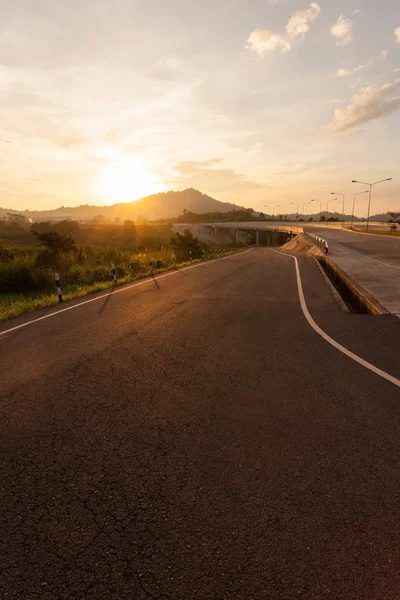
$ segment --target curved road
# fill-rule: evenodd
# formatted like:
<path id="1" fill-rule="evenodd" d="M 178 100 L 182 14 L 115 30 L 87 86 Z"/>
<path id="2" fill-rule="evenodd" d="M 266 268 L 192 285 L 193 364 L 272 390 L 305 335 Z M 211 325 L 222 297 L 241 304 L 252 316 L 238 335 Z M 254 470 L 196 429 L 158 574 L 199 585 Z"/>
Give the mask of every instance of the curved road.
<path id="1" fill-rule="evenodd" d="M 372 599 L 397 600 L 400 587 L 399 462 L 400 388 L 333 348 L 307 321 L 300 304 L 294 258 L 262 247 L 222 260 L 204 264 L 115 292 L 8 333 L 7 329 L 32 320 L 30 315 L 0 326 L 1 561 L 0 592 L 1 599 L 45 600 L 128 599 L 214 600 Z M 313 259 L 299 257 L 300 274 L 307 306 L 318 328 L 353 353 L 399 380 L 400 321 L 396 318 L 355 315 L 342 312 Z M 35 316 L 57 313 L 57 307 Z"/>

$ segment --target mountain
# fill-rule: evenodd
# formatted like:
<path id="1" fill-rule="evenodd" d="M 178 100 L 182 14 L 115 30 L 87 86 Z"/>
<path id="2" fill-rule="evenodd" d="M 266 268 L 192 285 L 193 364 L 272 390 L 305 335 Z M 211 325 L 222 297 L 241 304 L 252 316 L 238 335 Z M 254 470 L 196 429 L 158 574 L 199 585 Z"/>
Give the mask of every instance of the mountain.
<path id="1" fill-rule="evenodd" d="M 60 207 L 56 209 L 43 211 L 18 211 L 0 208 L 0 217 L 4 216 L 9 212 L 22 214 L 32 221 L 69 219 L 84 220 L 91 219 L 100 215 L 112 219 L 119 218 L 123 220 L 140 216 L 148 220 L 153 220 L 165 218 L 173 218 L 182 214 L 184 209 L 193 212 L 200 213 L 220 211 L 224 212 L 244 208 L 233 204 L 219 201 L 197 190 L 191 188 L 181 191 L 172 191 L 151 195 L 134 202 L 117 204 L 110 206 L 99 206 L 83 205 L 75 207 Z"/>

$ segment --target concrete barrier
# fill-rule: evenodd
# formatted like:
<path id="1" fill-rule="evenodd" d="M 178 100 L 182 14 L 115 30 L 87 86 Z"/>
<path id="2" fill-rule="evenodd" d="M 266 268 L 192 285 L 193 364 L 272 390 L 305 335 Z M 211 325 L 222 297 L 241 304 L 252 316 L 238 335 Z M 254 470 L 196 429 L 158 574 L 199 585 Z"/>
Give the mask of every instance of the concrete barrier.
<path id="1" fill-rule="evenodd" d="M 318 247 L 326 255 L 329 251 L 328 242 L 324 239 L 308 232 L 304 232 L 304 235 Z"/>

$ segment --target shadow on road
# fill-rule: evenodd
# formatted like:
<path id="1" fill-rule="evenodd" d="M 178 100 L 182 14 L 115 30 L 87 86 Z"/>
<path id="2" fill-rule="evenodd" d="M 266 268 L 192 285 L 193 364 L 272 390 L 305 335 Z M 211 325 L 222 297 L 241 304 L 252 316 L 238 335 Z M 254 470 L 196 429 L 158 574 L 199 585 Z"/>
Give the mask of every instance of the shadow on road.
<path id="1" fill-rule="evenodd" d="M 187 277 L 188 275 L 184 272 L 177 268 L 175 270 L 181 275 Z"/>
<path id="2" fill-rule="evenodd" d="M 109 300 L 110 302 L 111 297 L 114 292 L 115 288 L 112 288 L 108 294 L 105 300 L 101 306 L 98 312 L 100 314 L 104 314 L 102 313 L 106 310 Z"/>
<path id="3" fill-rule="evenodd" d="M 154 276 L 152 273 L 152 275 L 153 281 L 155 285 L 158 288 L 156 289 L 160 289 L 160 286 L 158 282 Z"/>

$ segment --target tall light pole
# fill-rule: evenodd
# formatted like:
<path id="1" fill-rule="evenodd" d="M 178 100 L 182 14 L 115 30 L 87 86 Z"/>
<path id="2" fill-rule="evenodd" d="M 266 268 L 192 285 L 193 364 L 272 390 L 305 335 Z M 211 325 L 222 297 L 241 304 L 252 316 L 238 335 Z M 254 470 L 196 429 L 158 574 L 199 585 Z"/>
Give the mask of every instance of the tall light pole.
<path id="1" fill-rule="evenodd" d="M 327 200 L 327 213 L 329 212 L 328 208 L 330 203 L 338 200 L 338 198 L 334 198 L 336 199 Z M 327 220 L 326 223 L 327 225 Z"/>
<path id="2" fill-rule="evenodd" d="M 320 221 L 321 223 L 322 213 L 322 205 L 321 201 L 317 200 L 313 200 L 315 199 L 311 200 L 311 202 L 319 202 L 320 206 Z"/>
<path id="3" fill-rule="evenodd" d="M 359 183 L 364 185 L 368 185 L 370 189 L 369 190 L 369 200 L 368 207 L 367 226 L 367 230 L 369 230 L 369 226 L 370 208 L 372 192 L 372 186 L 376 185 L 383 182 L 390 181 L 392 180 L 392 178 L 389 178 L 382 180 L 372 183 L 368 183 L 355 180 L 352 180 L 352 183 Z"/>
<path id="4" fill-rule="evenodd" d="M 353 203 L 352 217 L 351 224 L 351 229 L 353 229 L 354 218 L 355 208 L 355 202 L 356 196 L 361 194 L 368 193 L 369 190 L 365 190 L 365 191 L 354 194 Z"/>
<path id="5" fill-rule="evenodd" d="M 299 204 L 297 203 L 293 203 L 293 202 L 290 204 L 297 206 L 297 213 L 296 213 L 298 216 L 299 212 Z"/>
<path id="6" fill-rule="evenodd" d="M 277 205 L 273 206 L 273 212 L 272 216 L 274 217 L 275 213 L 275 208 L 281 207 L 279 206 L 281 205 Z"/>
<path id="7" fill-rule="evenodd" d="M 342 212 L 342 228 L 344 228 L 344 209 L 345 195 L 341 193 L 332 192 L 331 194 L 341 196 L 343 197 Z"/>
<path id="8" fill-rule="evenodd" d="M 307 203 L 303 203 L 303 209 L 302 216 L 305 217 L 305 211 L 304 213 L 305 208 L 305 205 L 309 204 L 311 202 L 305 202 Z"/>
<path id="9" fill-rule="evenodd" d="M 264 209 L 265 208 L 269 209 L 270 213 L 268 214 L 271 214 L 271 207 L 268 205 L 264 205 Z"/>

